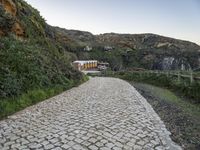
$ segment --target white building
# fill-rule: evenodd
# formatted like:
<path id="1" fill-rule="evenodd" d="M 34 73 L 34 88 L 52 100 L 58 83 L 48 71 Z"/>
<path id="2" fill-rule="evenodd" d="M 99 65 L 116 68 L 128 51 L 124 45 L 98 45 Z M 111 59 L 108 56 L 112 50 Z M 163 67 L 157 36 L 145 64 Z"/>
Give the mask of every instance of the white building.
<path id="1" fill-rule="evenodd" d="M 97 68 L 98 62 L 97 60 L 78 60 L 76 61 L 75 61 L 72 63 L 74 67 L 80 71 L 85 70 Z"/>

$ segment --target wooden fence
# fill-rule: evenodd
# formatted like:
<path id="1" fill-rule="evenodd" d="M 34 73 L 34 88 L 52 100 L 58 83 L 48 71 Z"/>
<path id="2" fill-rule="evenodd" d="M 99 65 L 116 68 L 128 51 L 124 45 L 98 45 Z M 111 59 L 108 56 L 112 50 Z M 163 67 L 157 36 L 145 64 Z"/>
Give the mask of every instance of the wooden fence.
<path id="1" fill-rule="evenodd" d="M 180 81 L 182 79 L 189 79 L 191 84 L 192 83 L 195 81 L 200 81 L 200 77 L 198 76 L 194 76 L 194 73 L 192 72 L 187 72 L 187 74 L 184 74 L 179 71 L 155 71 L 151 70 L 153 71 L 129 71 L 133 73 L 135 72 L 136 73 L 143 73 L 148 75 L 149 74 L 154 74 L 158 75 L 163 74 L 167 76 L 167 77 L 174 76 L 172 77 L 177 77 L 178 81 Z"/>
<path id="2" fill-rule="evenodd" d="M 184 72 L 178 71 L 164 71 L 156 70 L 136 71 L 116 71 L 118 72 L 112 71 L 105 71 L 107 70 L 103 71 L 102 70 L 101 75 L 105 76 L 103 75 L 109 75 L 107 74 L 114 75 L 116 73 L 124 73 L 122 72 L 127 73 L 125 72 L 130 73 L 135 73 L 148 76 L 149 75 L 151 74 L 160 75 L 162 74 L 165 75 L 170 78 L 171 77 L 175 77 L 180 82 L 181 80 L 188 79 L 191 84 L 195 82 L 200 82 L 200 72 L 198 72 L 198 74 L 191 71 L 190 73 L 189 71 L 182 73 Z"/>

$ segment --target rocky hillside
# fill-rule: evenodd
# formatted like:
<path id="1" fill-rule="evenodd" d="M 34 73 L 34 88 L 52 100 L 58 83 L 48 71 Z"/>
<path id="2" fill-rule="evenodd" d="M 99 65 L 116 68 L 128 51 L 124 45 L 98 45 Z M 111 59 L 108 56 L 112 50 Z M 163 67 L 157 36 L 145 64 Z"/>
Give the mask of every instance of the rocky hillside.
<path id="1" fill-rule="evenodd" d="M 35 89 L 52 88 L 57 86 L 61 86 L 65 88 L 72 85 L 76 82 L 82 81 L 83 76 L 80 72 L 76 71 L 71 65 L 71 61 L 77 58 L 73 53 L 68 52 L 62 45 L 50 36 L 48 31 L 49 27 L 36 9 L 32 8 L 32 7 L 22 0 L 0 0 L 0 68 L 0 99 L 3 98 L 14 97 L 31 90 Z"/>
<path id="2" fill-rule="evenodd" d="M 102 44 L 110 45 L 112 47 L 118 47 L 126 50 L 127 52 L 126 57 L 132 57 L 128 54 L 131 50 L 136 51 L 136 56 L 139 57 L 140 63 L 141 65 L 142 63 L 145 68 L 152 69 L 166 70 L 168 69 L 173 70 L 178 69 L 185 70 L 199 68 L 200 66 L 200 46 L 194 43 L 186 41 L 170 38 L 153 34 L 116 34 L 112 33 L 110 34 L 106 34 L 98 35 L 97 38 Z M 126 59 L 130 61 L 131 58 Z"/>
<path id="3" fill-rule="evenodd" d="M 70 40 L 77 46 L 71 48 L 76 54 L 80 59 L 99 59 L 110 62 L 112 67 L 116 69 L 123 69 L 127 68 L 138 67 L 147 69 L 170 70 L 175 70 L 179 69 L 183 70 L 187 70 L 200 68 L 200 46 L 194 43 L 187 41 L 180 40 L 153 34 L 123 34 L 109 33 L 98 35 L 94 35 L 88 32 L 55 28 L 55 30 L 63 36 L 68 38 L 68 42 Z"/>

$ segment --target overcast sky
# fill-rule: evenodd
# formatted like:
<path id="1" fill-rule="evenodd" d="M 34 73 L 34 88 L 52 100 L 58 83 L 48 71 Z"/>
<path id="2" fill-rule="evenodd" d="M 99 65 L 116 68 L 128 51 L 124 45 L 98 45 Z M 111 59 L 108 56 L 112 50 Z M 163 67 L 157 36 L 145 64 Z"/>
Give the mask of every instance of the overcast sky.
<path id="1" fill-rule="evenodd" d="M 153 33 L 176 38 L 190 41 L 195 42 L 200 45 L 200 0 L 26 0 L 27 2 L 40 11 L 41 14 L 46 20 L 50 25 L 62 27 L 68 29 L 74 29 L 88 31 L 97 34 L 110 32 L 123 33 Z"/>

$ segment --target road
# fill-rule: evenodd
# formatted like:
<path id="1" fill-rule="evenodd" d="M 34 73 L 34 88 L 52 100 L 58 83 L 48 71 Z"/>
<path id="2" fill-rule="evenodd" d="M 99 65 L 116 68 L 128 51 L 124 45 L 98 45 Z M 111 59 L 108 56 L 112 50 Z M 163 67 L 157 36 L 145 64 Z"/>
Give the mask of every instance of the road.
<path id="1" fill-rule="evenodd" d="M 0 122 L 0 149 L 50 149 L 61 150 L 59 149 L 80 150 L 88 149 L 95 150 L 127 150 L 156 149 L 161 150 L 168 149 L 177 150 L 182 149 L 172 141 L 169 136 L 171 134 L 166 129 L 163 123 L 147 101 L 128 83 L 122 80 L 113 78 L 98 78 L 92 78 L 87 82 L 78 87 L 74 88 L 54 97 L 26 109 L 11 116 L 7 119 Z"/>

